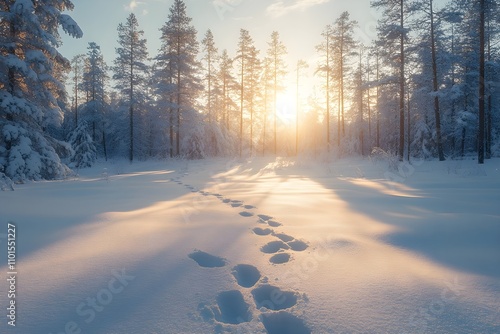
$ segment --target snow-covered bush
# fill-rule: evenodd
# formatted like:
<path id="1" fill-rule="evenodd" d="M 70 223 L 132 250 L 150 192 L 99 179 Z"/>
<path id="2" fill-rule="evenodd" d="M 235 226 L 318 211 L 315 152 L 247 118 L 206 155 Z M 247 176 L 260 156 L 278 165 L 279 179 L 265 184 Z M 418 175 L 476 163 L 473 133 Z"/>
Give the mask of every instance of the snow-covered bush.
<path id="1" fill-rule="evenodd" d="M 3 191 L 9 190 L 14 191 L 14 188 L 12 180 L 6 176 L 3 172 L 0 172 L 0 190 Z"/>
<path id="2" fill-rule="evenodd" d="M 3 122 L 0 126 L 0 146 L 3 148 L 0 151 L 0 165 L 5 166 L 3 171 L 7 177 L 17 183 L 21 183 L 27 180 L 54 179 L 64 178 L 68 174 L 69 170 L 61 161 L 50 141 L 44 136 L 41 131 L 31 128 L 25 123 Z"/>
<path id="3" fill-rule="evenodd" d="M 381 148 L 375 147 L 372 151 L 371 155 L 370 157 L 373 162 L 378 163 L 383 163 L 387 164 L 387 167 L 389 171 L 393 172 L 398 171 L 398 169 L 400 165 L 399 157 L 394 153 L 389 151 L 385 151 Z"/>
<path id="4" fill-rule="evenodd" d="M 76 168 L 82 168 L 91 167 L 95 162 L 97 158 L 97 150 L 89 132 L 88 125 L 86 122 L 82 122 L 75 130 L 72 134 L 69 140 L 72 147 L 74 151 L 74 153 L 71 159 L 72 165 Z"/>

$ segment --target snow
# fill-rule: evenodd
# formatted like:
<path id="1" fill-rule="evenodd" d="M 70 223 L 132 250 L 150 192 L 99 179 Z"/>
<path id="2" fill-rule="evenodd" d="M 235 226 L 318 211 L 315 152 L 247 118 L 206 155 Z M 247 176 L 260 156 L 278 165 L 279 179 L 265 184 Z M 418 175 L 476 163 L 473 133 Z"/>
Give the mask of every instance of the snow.
<path id="1" fill-rule="evenodd" d="M 60 14 L 59 19 L 61 25 L 64 31 L 71 36 L 77 38 L 82 38 L 83 36 L 83 32 L 76 22 L 69 15 L 65 14 Z"/>
<path id="2" fill-rule="evenodd" d="M 222 160 L 147 162 L 130 164 L 122 162 L 99 163 L 70 180 L 30 183 L 16 186 L 16 191 L 0 192 L 0 209 L 3 229 L 0 233 L 0 272 L 7 273 L 5 243 L 6 223 L 11 221 L 17 224 L 18 262 L 18 317 L 15 333 L 88 333 L 242 333 L 300 334 L 311 333 L 500 333 L 500 208 L 497 203 L 500 184 L 500 159 L 489 160 L 482 166 L 471 160 L 439 162 L 431 161 L 390 167 L 384 160 L 348 159 L 330 162 L 318 162 L 313 159 L 280 159 L 256 158 L 242 161 Z M 6 312 L 6 280 L 0 282 L 1 308 Z M 0 326 L 0 332 L 7 332 L 5 314 Z"/>

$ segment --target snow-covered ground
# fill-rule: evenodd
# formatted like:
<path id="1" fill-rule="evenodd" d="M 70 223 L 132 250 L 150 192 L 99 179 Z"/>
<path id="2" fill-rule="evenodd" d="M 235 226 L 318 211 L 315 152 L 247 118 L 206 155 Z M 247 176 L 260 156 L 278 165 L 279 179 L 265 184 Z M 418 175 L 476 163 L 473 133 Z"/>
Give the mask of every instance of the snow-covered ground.
<path id="1" fill-rule="evenodd" d="M 386 162 L 367 159 L 350 159 L 328 162 L 302 158 L 297 160 L 256 158 L 249 161 L 210 160 L 137 163 L 106 163 L 83 171 L 73 180 L 32 183 L 15 187 L 16 191 L 0 192 L 0 272 L 7 277 L 7 222 L 15 222 L 17 230 L 16 328 L 7 325 L 8 285 L 5 279 L 0 283 L 2 318 L 0 333 L 107 333 L 259 333 L 282 334 L 335 333 L 500 333 L 500 159 L 492 160 L 480 167 L 473 161 L 421 162 L 413 166 L 400 164 L 389 170 Z"/>

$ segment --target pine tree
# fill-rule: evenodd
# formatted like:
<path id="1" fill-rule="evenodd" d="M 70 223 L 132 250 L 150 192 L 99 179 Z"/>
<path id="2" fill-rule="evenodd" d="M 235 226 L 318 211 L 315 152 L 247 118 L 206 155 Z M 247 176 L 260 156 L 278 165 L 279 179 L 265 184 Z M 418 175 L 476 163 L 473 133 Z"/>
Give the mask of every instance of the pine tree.
<path id="1" fill-rule="evenodd" d="M 117 57 L 114 62 L 114 73 L 113 78 L 116 82 L 115 88 L 119 91 L 123 99 L 129 104 L 129 159 L 131 163 L 134 159 L 134 136 L 134 122 L 136 117 L 135 113 L 144 103 L 144 93 L 146 89 L 148 74 L 148 67 L 146 63 L 148 58 L 148 54 L 146 44 L 146 39 L 143 38 L 144 32 L 139 29 L 139 24 L 135 15 L 131 13 L 124 24 L 120 23 L 118 27 L 118 41 L 119 47 L 116 49 Z"/>
<path id="2" fill-rule="evenodd" d="M 438 73 L 438 47 L 439 43 L 438 38 L 441 35 L 439 29 L 439 22 L 436 22 L 436 14 L 433 0 L 422 0 L 416 3 L 418 9 L 425 15 L 419 25 L 425 28 L 422 33 L 423 34 L 422 39 L 423 39 L 422 48 L 429 52 L 432 72 L 432 88 L 434 116 L 436 133 L 436 145 L 439 161 L 445 161 L 442 134 L 441 109 L 440 96 L 439 98 L 440 77 Z M 421 66 L 425 68 L 425 63 Z M 424 62 L 425 58 L 420 60 Z"/>
<path id="3" fill-rule="evenodd" d="M 8 0 L 0 2 L 0 172 L 17 182 L 33 179 L 51 179 L 64 177 L 68 169 L 62 164 L 57 153 L 59 143 L 48 135 L 46 128 L 59 125 L 62 120 L 62 113 L 60 103 L 65 93 L 62 83 L 58 79 L 58 71 L 69 68 L 69 62 L 56 50 L 60 45 L 59 26 L 71 36 L 78 38 L 84 34 L 70 16 L 61 12 L 74 9 L 71 0 L 59 1 L 49 0 L 41 2 Z"/>
<path id="4" fill-rule="evenodd" d="M 406 9 L 404 0 L 372 0 L 372 7 L 383 9 L 382 20 L 379 21 L 379 38 L 385 40 L 386 46 L 385 52 L 392 66 L 399 68 L 398 74 L 399 88 L 399 136 L 398 155 L 401 162 L 404 158 L 405 138 L 405 87 L 406 83 L 405 74 L 405 41 L 408 32 L 405 23 L 406 15 Z M 393 55 L 390 51 L 398 52 L 397 62 L 392 61 Z"/>
<path id="5" fill-rule="evenodd" d="M 72 103 L 74 115 L 74 128 L 78 127 L 79 120 L 78 117 L 79 96 L 81 80 L 82 80 L 83 70 L 85 55 L 83 54 L 78 54 L 72 58 L 71 62 L 71 66 L 73 86 L 73 103 Z"/>
<path id="6" fill-rule="evenodd" d="M 93 42 L 89 42 L 87 56 L 85 60 L 85 67 L 83 72 L 83 76 L 81 84 L 81 90 L 87 95 L 87 102 L 81 108 L 82 117 L 90 124 L 91 130 L 92 141 L 95 142 L 101 141 L 102 145 L 102 152 L 107 160 L 106 137 L 106 122 L 104 115 L 107 108 L 105 86 L 108 80 L 107 67 L 100 49 L 100 46 Z"/>
<path id="7" fill-rule="evenodd" d="M 299 125 L 300 103 L 300 84 L 299 86 L 300 78 L 300 70 L 308 68 L 308 66 L 307 62 L 301 59 L 297 61 L 296 70 L 296 131 L 295 136 L 296 134 L 295 147 L 295 155 L 298 155 L 299 139 Z"/>
<path id="8" fill-rule="evenodd" d="M 267 55 L 268 58 L 271 59 L 270 68 L 273 78 L 273 94 L 274 108 L 273 112 L 274 118 L 274 154 L 277 155 L 277 95 L 279 90 L 280 92 L 283 88 L 283 83 L 282 81 L 287 74 L 286 69 L 286 65 L 284 59 L 287 53 L 287 49 L 280 39 L 278 32 L 274 31 L 271 35 L 271 40 L 268 44 L 269 47 Z"/>
<path id="9" fill-rule="evenodd" d="M 260 93 L 260 83 L 262 68 L 260 59 L 258 58 L 259 52 L 254 46 L 250 50 L 250 54 L 248 68 L 248 89 L 246 98 L 250 115 L 250 154 L 253 154 L 254 144 L 254 136 L 255 118 L 257 103 Z"/>
<path id="10" fill-rule="evenodd" d="M 251 52 L 254 47 L 254 42 L 247 30 L 241 28 L 240 33 L 240 37 L 238 45 L 237 55 L 235 59 L 239 62 L 238 66 L 240 91 L 240 119 L 239 126 L 240 124 L 239 133 L 239 153 L 240 157 L 242 156 L 243 146 L 243 126 L 245 103 L 245 97 L 248 93 L 248 69 L 251 62 Z"/>
<path id="11" fill-rule="evenodd" d="M 166 74 L 170 73 L 171 77 L 171 85 L 175 114 L 174 118 L 176 131 L 175 135 L 176 149 L 176 155 L 180 156 L 181 128 L 181 124 L 185 113 L 193 112 L 196 108 L 196 101 L 199 96 L 202 87 L 198 76 L 200 65 L 197 60 L 198 50 L 198 42 L 196 37 L 197 31 L 191 24 L 192 19 L 187 16 L 185 1 L 179 0 L 175 0 L 170 9 L 168 20 L 161 29 L 162 35 L 161 39 L 162 45 L 158 56 L 163 62 L 163 70 Z"/>
<path id="12" fill-rule="evenodd" d="M 333 73 L 333 78 L 338 80 L 339 93 L 340 117 L 339 122 L 341 122 L 342 136 L 345 136 L 345 94 L 347 70 L 350 59 L 354 53 L 353 51 L 356 47 L 356 42 L 354 39 L 354 29 L 358 24 L 358 22 L 350 19 L 350 14 L 347 12 L 343 12 L 335 22 L 332 28 L 332 32 L 331 37 L 332 41 L 331 45 L 332 51 L 332 57 L 338 62 L 336 70 Z"/>
<path id="13" fill-rule="evenodd" d="M 232 73 L 233 69 L 233 59 L 230 58 L 227 52 L 227 50 L 223 50 L 222 54 L 219 61 L 219 65 L 218 80 L 220 82 L 222 99 L 223 99 L 222 108 L 222 115 L 223 123 L 227 131 L 230 132 L 231 128 L 231 123 L 232 117 L 237 108 L 237 106 L 232 96 L 233 96 L 238 87 L 238 84 Z"/>
<path id="14" fill-rule="evenodd" d="M 205 61 L 205 73 L 204 80 L 205 78 L 206 98 L 206 104 L 208 119 L 210 125 L 217 117 L 213 114 L 215 113 L 214 106 L 216 98 L 215 89 L 216 85 L 217 75 L 215 66 L 218 61 L 218 51 L 216 47 L 213 34 L 210 29 L 206 33 L 204 38 L 202 42 L 204 54 L 203 60 Z"/>
<path id="15" fill-rule="evenodd" d="M 330 148 L 330 114 L 331 90 L 332 86 L 331 82 L 334 69 L 333 70 L 334 65 L 332 49 L 332 37 L 333 33 L 331 25 L 327 25 L 325 29 L 322 33 L 322 36 L 324 40 L 320 45 L 316 46 L 316 49 L 321 55 L 324 59 L 318 66 L 316 73 L 322 74 L 325 78 L 325 112 L 326 134 L 326 138 L 327 150 L 331 149 Z M 340 115 L 341 109 L 339 106 L 338 137 L 338 142 L 340 146 Z M 340 87 L 339 90 L 340 93 Z"/>
<path id="16" fill-rule="evenodd" d="M 74 168 L 82 168 L 91 167 L 97 159 L 97 150 L 95 144 L 90 134 L 90 130 L 87 121 L 82 121 L 76 129 L 72 133 L 69 139 L 69 141 L 74 151 L 71 161 Z"/>

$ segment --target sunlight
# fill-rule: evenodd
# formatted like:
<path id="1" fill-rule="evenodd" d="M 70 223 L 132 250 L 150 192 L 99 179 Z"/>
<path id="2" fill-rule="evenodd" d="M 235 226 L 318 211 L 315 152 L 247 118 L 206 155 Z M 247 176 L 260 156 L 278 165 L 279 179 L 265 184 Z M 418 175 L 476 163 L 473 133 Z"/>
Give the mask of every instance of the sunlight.
<path id="1" fill-rule="evenodd" d="M 285 90 L 285 91 L 278 93 L 277 98 L 277 116 L 285 125 L 289 125 L 294 123 L 296 118 L 296 97 L 295 93 L 291 92 L 290 89 Z"/>

